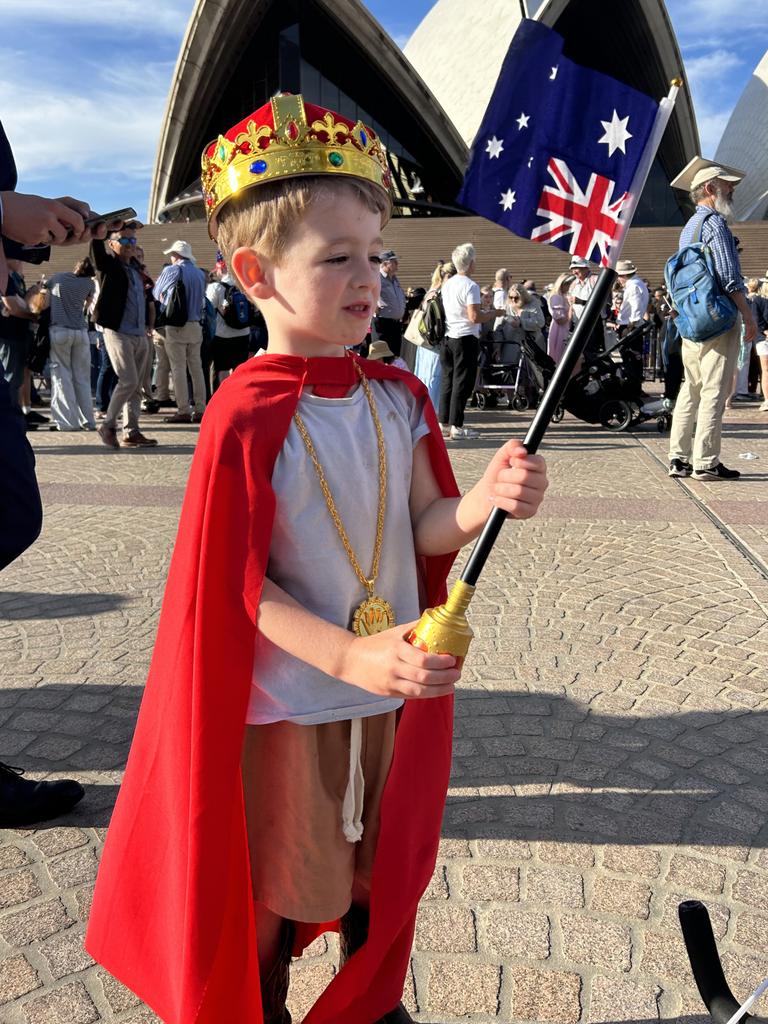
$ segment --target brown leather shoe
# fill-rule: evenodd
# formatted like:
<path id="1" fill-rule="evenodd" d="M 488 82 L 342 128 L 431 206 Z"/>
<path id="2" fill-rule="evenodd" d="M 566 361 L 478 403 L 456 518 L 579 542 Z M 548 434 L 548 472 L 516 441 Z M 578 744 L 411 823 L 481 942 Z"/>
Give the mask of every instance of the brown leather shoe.
<path id="1" fill-rule="evenodd" d="M 107 446 L 119 450 L 120 444 L 117 437 L 116 429 L 107 427 L 103 424 L 98 427 L 96 431 L 103 443 Z"/>
<path id="2" fill-rule="evenodd" d="M 296 926 L 290 921 L 285 921 L 280 949 L 275 963 L 269 975 L 262 983 L 262 994 L 263 1024 L 292 1024 L 292 1018 L 286 1007 L 286 1001 L 289 984 L 289 972 Z"/>
<path id="3" fill-rule="evenodd" d="M 174 414 L 163 418 L 165 423 L 189 424 L 193 421 L 191 414 L 178 412 Z"/>
<path id="4" fill-rule="evenodd" d="M 134 430 L 123 437 L 120 443 L 120 447 L 153 447 L 158 445 L 157 439 L 150 439 L 146 437 L 138 430 Z"/>

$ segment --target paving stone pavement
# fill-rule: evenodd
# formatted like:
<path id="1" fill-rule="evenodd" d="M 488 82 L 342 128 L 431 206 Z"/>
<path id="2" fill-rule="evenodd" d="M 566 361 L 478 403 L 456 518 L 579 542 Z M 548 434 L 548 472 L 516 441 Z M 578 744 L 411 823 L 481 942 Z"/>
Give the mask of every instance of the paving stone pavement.
<path id="1" fill-rule="evenodd" d="M 612 435 L 569 418 L 551 428 L 546 445 L 552 483 L 542 514 L 530 523 L 506 525 L 471 608 L 476 637 L 457 699 L 453 774 L 438 865 L 420 910 L 406 1000 L 416 1020 L 444 1024 L 462 1021 L 580 1022 L 697 1020 L 701 1013 L 678 933 L 675 910 L 681 898 L 700 897 L 710 909 L 731 985 L 743 999 L 765 974 L 768 925 L 768 705 L 768 534 L 768 442 L 759 412 L 743 408 L 730 415 L 723 458 L 750 474 L 737 484 L 679 484 L 665 476 L 665 442 L 649 424 L 630 435 Z M 42 776 L 76 775 L 87 787 L 87 797 L 72 815 L 41 829 L 0 832 L 0 1024 L 145 1024 L 158 1018 L 83 953 L 82 940 L 98 858 L 127 752 L 144 681 L 196 428 L 152 427 L 162 446 L 154 451 L 109 452 L 88 436 L 33 435 L 47 511 L 43 537 L 0 578 L 0 757 Z M 460 483 L 472 483 L 495 446 L 512 433 L 522 434 L 528 417 L 499 411 L 469 415 L 482 437 L 452 451 Z M 335 944 L 323 937 L 292 970 L 291 1002 L 297 1021 L 335 970 Z M 756 462 L 737 459 L 746 450 L 761 456 Z"/>

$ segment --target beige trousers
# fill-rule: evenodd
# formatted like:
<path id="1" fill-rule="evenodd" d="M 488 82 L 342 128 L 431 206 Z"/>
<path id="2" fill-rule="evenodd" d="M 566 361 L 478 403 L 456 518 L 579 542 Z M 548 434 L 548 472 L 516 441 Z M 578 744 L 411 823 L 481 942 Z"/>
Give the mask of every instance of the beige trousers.
<path id="1" fill-rule="evenodd" d="M 720 462 L 722 423 L 726 399 L 730 392 L 740 346 L 741 316 L 730 330 L 702 344 L 682 339 L 682 354 L 685 376 L 675 405 L 670 440 L 669 458 L 692 462 L 694 470 L 713 468 Z"/>
<path id="2" fill-rule="evenodd" d="M 191 411 L 190 399 L 187 381 L 187 369 L 192 382 L 194 412 L 202 413 L 206 408 L 206 392 L 201 357 L 202 327 L 199 322 L 189 321 L 182 327 L 174 327 L 169 325 L 165 326 L 165 347 L 171 370 L 177 407 L 180 413 L 187 413 Z"/>
<path id="3" fill-rule="evenodd" d="M 154 376 L 155 391 L 154 396 L 158 401 L 166 401 L 170 399 L 170 365 L 165 348 L 165 336 L 162 331 L 154 330 L 152 336 L 156 358 Z"/>
<path id="4" fill-rule="evenodd" d="M 139 430 L 140 397 L 142 384 L 149 353 L 146 334 L 132 335 L 105 329 L 103 333 L 105 346 L 118 380 L 108 407 L 104 423 L 105 427 L 116 429 L 118 416 L 123 408 L 123 429 L 127 432 Z"/>

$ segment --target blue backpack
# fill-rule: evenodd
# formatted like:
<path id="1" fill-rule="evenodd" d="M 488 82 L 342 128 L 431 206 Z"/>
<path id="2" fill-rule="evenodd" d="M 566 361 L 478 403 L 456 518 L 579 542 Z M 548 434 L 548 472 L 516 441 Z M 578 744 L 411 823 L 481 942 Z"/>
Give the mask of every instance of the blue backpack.
<path id="1" fill-rule="evenodd" d="M 707 214 L 702 220 L 698 233 L 698 239 L 678 250 L 666 263 L 664 275 L 670 297 L 677 316 L 675 323 L 682 338 L 701 343 L 724 333 L 732 328 L 737 319 L 737 309 L 734 303 L 722 292 L 714 270 L 714 264 L 710 248 L 700 241 L 704 224 L 711 214 Z"/>
<path id="2" fill-rule="evenodd" d="M 239 289 L 232 285 L 226 285 L 222 316 L 226 325 L 234 329 L 249 327 L 250 322 L 250 305 L 246 297 Z"/>

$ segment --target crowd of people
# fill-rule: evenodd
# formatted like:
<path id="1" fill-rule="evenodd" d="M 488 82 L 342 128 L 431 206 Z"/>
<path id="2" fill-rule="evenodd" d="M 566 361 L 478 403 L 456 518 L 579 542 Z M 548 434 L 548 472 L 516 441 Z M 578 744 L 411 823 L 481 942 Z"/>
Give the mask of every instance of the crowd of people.
<path id="1" fill-rule="evenodd" d="M 209 399 L 224 378 L 264 344 L 263 321 L 245 298 L 221 259 L 209 273 L 198 267 L 190 244 L 178 239 L 165 253 L 170 258 L 155 282 L 149 275 L 138 237 L 142 225 L 135 220 L 110 233 L 106 239 L 93 238 L 88 256 L 75 262 L 72 271 L 43 276 L 28 287 L 21 260 L 8 260 L 9 284 L 0 300 L 0 356 L 13 401 L 24 415 L 28 430 L 96 431 L 104 444 L 113 449 L 155 447 L 158 441 L 140 430 L 140 416 L 170 409 L 164 421 L 178 424 L 199 423 Z M 49 389 L 49 415 L 43 414 L 45 386 Z"/>

